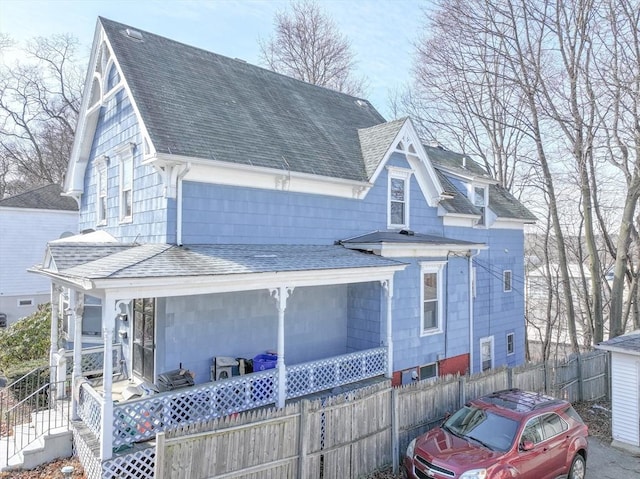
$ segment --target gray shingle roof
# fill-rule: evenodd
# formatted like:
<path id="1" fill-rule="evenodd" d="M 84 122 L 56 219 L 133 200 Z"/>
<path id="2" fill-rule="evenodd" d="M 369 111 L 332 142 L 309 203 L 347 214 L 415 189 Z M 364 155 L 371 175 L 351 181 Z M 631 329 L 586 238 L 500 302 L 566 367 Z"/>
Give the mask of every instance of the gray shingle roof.
<path id="1" fill-rule="evenodd" d="M 637 330 L 630 333 L 599 343 L 596 348 L 605 350 L 629 353 L 630 354 L 640 356 L 640 330 Z"/>
<path id="2" fill-rule="evenodd" d="M 75 200 L 69 197 L 61 196 L 62 188 L 56 184 L 53 184 L 41 187 L 10 197 L 0 200 L 0 207 L 8 207 L 67 211 L 78 211 L 78 206 Z"/>
<path id="3" fill-rule="evenodd" d="M 407 119 L 403 118 L 397 120 L 358 130 L 360 140 L 367 178 L 371 178 L 391 145 L 391 143 L 402 127 Z"/>
<path id="4" fill-rule="evenodd" d="M 398 231 L 377 231 L 341 241 L 341 243 L 351 244 L 376 243 L 417 243 L 435 245 L 476 246 L 478 243 L 444 237 L 440 236 L 430 235 L 413 232 L 413 234 L 405 234 Z"/>
<path id="5" fill-rule="evenodd" d="M 348 95 L 313 85 L 247 63 L 193 47 L 143 31 L 141 42 L 124 34 L 128 26 L 100 17 L 101 23 L 118 60 L 154 146 L 160 152 L 362 181 L 367 180 L 358 138 L 358 130 L 382 123 L 385 119 L 367 102 Z"/>
<path id="6" fill-rule="evenodd" d="M 424 146 L 428 156 L 435 168 L 443 187 L 447 193 L 453 193 L 453 198 L 444 200 L 440 204 L 449 212 L 463 214 L 481 214 L 480 210 L 471 203 L 466 195 L 458 191 L 448 179 L 443 169 L 464 176 L 480 177 L 487 180 L 492 178 L 483 167 L 468 156 L 447 150 L 440 147 Z M 489 207 L 499 218 L 516 219 L 528 221 L 536 221 L 536 217 L 519 201 L 502 186 L 492 183 L 489 187 Z M 463 168 L 463 156 L 465 159 Z"/>
<path id="7" fill-rule="evenodd" d="M 143 278 L 222 275 L 273 272 L 397 266 L 402 263 L 373 255 L 350 250 L 338 245 L 320 246 L 298 245 L 195 245 L 182 247 L 165 244 L 146 244 L 142 245 L 122 245 L 121 251 L 113 252 L 113 245 L 94 245 L 94 249 L 101 250 L 105 253 L 95 253 L 99 258 L 80 264 L 64 263 L 72 266 L 60 273 L 76 278 L 95 279 Z M 82 244 L 72 243 L 60 243 L 52 253 L 57 262 L 59 256 L 78 258 L 88 253 Z"/>

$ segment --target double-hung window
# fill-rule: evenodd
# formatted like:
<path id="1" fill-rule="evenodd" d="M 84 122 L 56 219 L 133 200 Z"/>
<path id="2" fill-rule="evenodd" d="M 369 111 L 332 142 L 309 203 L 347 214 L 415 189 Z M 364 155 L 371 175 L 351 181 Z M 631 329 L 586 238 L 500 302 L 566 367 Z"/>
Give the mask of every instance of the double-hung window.
<path id="1" fill-rule="evenodd" d="M 436 333 L 442 331 L 443 303 L 443 277 L 442 272 L 445 262 L 423 262 L 421 265 L 421 335 Z"/>
<path id="2" fill-rule="evenodd" d="M 481 213 L 481 217 L 477 224 L 481 226 L 486 226 L 486 209 L 488 205 L 488 188 L 485 186 L 473 186 L 473 201 L 474 205 L 480 209 Z"/>
<path id="3" fill-rule="evenodd" d="M 107 224 L 107 169 L 108 157 L 102 157 L 96 162 L 97 180 L 96 191 L 97 189 L 97 199 L 96 203 L 97 215 L 97 225 L 103 225 Z"/>
<path id="4" fill-rule="evenodd" d="M 399 168 L 389 167 L 388 184 L 388 228 L 407 228 L 409 225 L 409 189 L 411 170 Z"/>
<path id="5" fill-rule="evenodd" d="M 133 208 L 133 144 L 128 144 L 123 148 L 121 148 L 119 152 L 120 164 L 120 181 L 119 185 L 120 189 L 119 199 L 120 203 L 120 222 L 129 222 L 132 220 Z"/>

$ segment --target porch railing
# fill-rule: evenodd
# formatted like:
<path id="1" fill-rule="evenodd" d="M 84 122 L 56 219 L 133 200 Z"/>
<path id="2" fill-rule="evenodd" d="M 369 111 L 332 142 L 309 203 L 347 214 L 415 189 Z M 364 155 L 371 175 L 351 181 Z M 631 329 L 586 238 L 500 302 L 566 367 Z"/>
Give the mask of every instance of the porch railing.
<path id="1" fill-rule="evenodd" d="M 104 361 L 104 346 L 103 345 L 82 349 L 81 358 L 81 367 L 83 376 L 101 375 L 103 371 Z M 113 346 L 113 368 L 114 374 L 120 374 L 123 370 L 123 364 L 122 343 L 115 343 Z M 66 360 L 66 374 L 71 377 L 73 370 L 73 350 L 64 351 L 64 356 Z"/>
<path id="2" fill-rule="evenodd" d="M 114 404 L 113 439 L 113 447 L 136 442 L 143 441 L 154 437 L 157 432 L 169 430 L 176 426 L 199 422 L 274 403 L 276 399 L 277 387 L 277 368 L 249 374 L 185 389 L 150 395 L 142 398 Z"/>
<path id="3" fill-rule="evenodd" d="M 299 397 L 321 391 L 335 388 L 339 386 L 367 379 L 384 374 L 387 368 L 387 348 L 377 348 L 315 361 L 288 366 L 286 370 L 286 395 L 287 399 Z"/>
<path id="4" fill-rule="evenodd" d="M 204 384 L 193 387 L 144 396 L 136 399 L 113 403 L 113 448 L 154 438 L 157 432 L 169 430 L 181 425 L 200 422 L 275 403 L 277 399 L 278 381 L 277 368 L 262 371 Z M 286 370 L 286 399 L 291 399 L 382 375 L 387 371 L 387 349 L 382 347 L 290 366 Z M 88 382 L 80 387 L 78 413 L 81 418 L 96 435 L 100 434 L 102 396 L 91 387 Z"/>

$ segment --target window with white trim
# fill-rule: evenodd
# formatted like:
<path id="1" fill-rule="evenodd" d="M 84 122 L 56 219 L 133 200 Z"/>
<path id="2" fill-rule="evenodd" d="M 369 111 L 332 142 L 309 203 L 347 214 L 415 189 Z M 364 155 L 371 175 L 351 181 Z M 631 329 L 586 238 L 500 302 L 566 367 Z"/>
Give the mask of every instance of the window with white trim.
<path id="1" fill-rule="evenodd" d="M 486 209 L 488 205 L 488 190 L 486 186 L 473 186 L 473 204 L 481 210 L 481 217 L 477 224 L 477 225 L 484 226 L 486 225 Z"/>
<path id="2" fill-rule="evenodd" d="M 22 299 L 18 299 L 17 304 L 18 307 L 29 307 L 34 305 L 34 300 L 30 298 L 29 299 L 21 298 Z"/>
<path id="3" fill-rule="evenodd" d="M 515 353 L 515 334 L 513 333 L 508 333 L 506 337 L 507 347 L 507 355 L 511 355 Z"/>
<path id="4" fill-rule="evenodd" d="M 493 368 L 494 360 L 494 339 L 492 335 L 491 337 L 480 338 L 481 369 L 483 372 L 489 370 Z"/>
<path id="5" fill-rule="evenodd" d="M 120 220 L 123 222 L 131 221 L 133 210 L 133 150 L 131 146 L 127 145 L 128 147 L 123 149 L 119 152 L 120 162 L 120 193 L 119 197 L 120 203 Z"/>
<path id="6" fill-rule="evenodd" d="M 411 174 L 411 170 L 389 167 L 388 184 L 388 228 L 405 228 L 409 226 L 409 181 Z"/>
<path id="7" fill-rule="evenodd" d="M 108 157 L 103 157 L 98 161 L 96 162 L 97 182 L 96 186 L 97 196 L 96 202 L 97 218 L 97 225 L 107 225 L 107 165 Z"/>
<path id="8" fill-rule="evenodd" d="M 87 336 L 100 337 L 102 334 L 102 303 L 100 299 L 89 295 L 85 295 L 84 302 L 84 307 L 82 319 L 82 335 Z"/>
<path id="9" fill-rule="evenodd" d="M 503 273 L 503 292 L 511 292 L 512 290 L 512 271 L 510 270 L 504 270 Z"/>
<path id="10" fill-rule="evenodd" d="M 421 335 L 430 334 L 442 331 L 443 299 L 443 277 L 442 272 L 445 262 L 423 262 L 421 268 Z"/>

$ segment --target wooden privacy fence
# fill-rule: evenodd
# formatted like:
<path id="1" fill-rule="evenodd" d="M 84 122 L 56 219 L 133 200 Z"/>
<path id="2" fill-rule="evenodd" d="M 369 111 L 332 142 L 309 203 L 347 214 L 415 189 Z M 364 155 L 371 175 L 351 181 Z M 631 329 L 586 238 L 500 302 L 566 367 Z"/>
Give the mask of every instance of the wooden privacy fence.
<path id="1" fill-rule="evenodd" d="M 388 380 L 353 391 L 319 399 L 305 399 L 288 405 L 282 409 L 259 409 L 159 434 L 156 438 L 155 477 L 159 479 L 181 478 L 288 479 L 341 479 L 362 477 L 390 463 L 396 470 L 401 456 L 410 441 L 440 423 L 447 412 L 453 412 L 468 401 L 500 389 L 517 388 L 546 393 L 573 401 L 592 400 L 608 396 L 608 354 L 599 350 L 558 363 L 534 364 L 511 369 L 499 369 L 468 377 L 451 376 L 432 381 L 425 381 L 394 388 Z"/>

